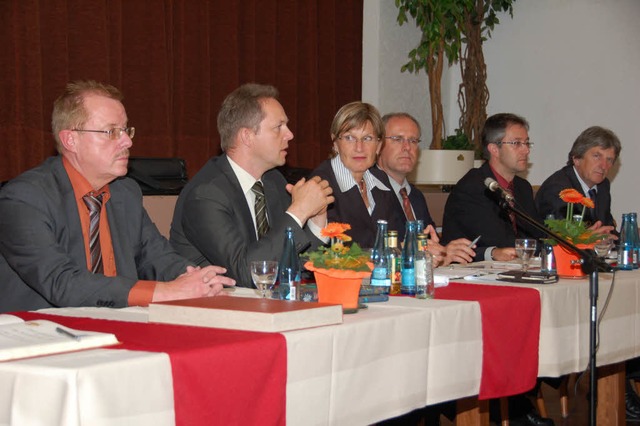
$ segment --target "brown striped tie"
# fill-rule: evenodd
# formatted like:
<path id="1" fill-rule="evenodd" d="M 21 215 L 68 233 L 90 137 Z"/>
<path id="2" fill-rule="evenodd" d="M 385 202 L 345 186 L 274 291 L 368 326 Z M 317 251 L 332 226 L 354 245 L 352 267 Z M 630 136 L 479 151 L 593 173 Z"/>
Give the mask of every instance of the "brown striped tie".
<path id="1" fill-rule="evenodd" d="M 266 200 L 263 186 L 260 181 L 256 181 L 251 189 L 255 196 L 255 202 L 254 207 L 256 220 L 256 224 L 258 235 L 258 239 L 262 238 L 269 230 L 269 226 L 266 211 Z"/>
<path id="2" fill-rule="evenodd" d="M 100 214 L 102 206 L 102 201 L 103 193 L 96 196 L 89 194 L 83 197 L 83 200 L 89 211 L 90 222 L 89 233 L 89 249 L 91 261 L 91 271 L 94 273 L 103 273 L 103 266 L 100 242 Z"/>
<path id="3" fill-rule="evenodd" d="M 402 201 L 403 207 L 407 220 L 411 221 L 415 221 L 415 217 L 412 208 L 408 195 L 406 188 L 402 187 L 399 192 L 402 198 Z"/>

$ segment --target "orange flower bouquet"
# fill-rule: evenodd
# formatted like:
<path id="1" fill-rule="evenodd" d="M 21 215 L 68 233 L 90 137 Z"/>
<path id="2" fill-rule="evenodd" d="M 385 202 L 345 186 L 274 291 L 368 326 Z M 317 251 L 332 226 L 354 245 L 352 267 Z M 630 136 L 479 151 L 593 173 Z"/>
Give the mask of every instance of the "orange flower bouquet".
<path id="1" fill-rule="evenodd" d="M 340 223 L 329 223 L 321 232 L 322 236 L 330 238 L 330 247 L 321 246 L 315 251 L 309 254 L 309 261 L 304 264 L 306 269 L 314 272 L 318 290 L 318 300 L 322 303 L 332 303 L 341 304 L 345 313 L 356 313 L 359 305 L 358 300 L 362 279 L 370 276 L 373 265 L 369 261 L 369 255 L 355 242 L 348 244 L 353 239 L 345 233 L 352 227 L 348 224 Z"/>
<path id="2" fill-rule="evenodd" d="M 566 217 L 563 219 L 549 219 L 545 220 L 546 226 L 552 231 L 565 238 L 575 244 L 591 244 L 598 240 L 601 236 L 589 229 L 583 220 L 586 208 L 594 208 L 593 200 L 584 196 L 578 191 L 572 188 L 561 190 L 559 196 L 562 200 L 568 204 Z M 574 218 L 574 204 L 581 204 L 583 207 L 582 212 L 579 218 Z"/>
<path id="3" fill-rule="evenodd" d="M 356 243 L 346 244 L 352 241 L 352 238 L 345 233 L 352 227 L 348 224 L 332 222 L 321 230 L 321 236 L 330 238 L 330 247 L 321 246 L 315 251 L 309 254 L 309 262 L 314 268 L 327 269 L 332 269 L 370 272 L 371 270 L 369 263 L 369 254 L 366 252 Z"/>

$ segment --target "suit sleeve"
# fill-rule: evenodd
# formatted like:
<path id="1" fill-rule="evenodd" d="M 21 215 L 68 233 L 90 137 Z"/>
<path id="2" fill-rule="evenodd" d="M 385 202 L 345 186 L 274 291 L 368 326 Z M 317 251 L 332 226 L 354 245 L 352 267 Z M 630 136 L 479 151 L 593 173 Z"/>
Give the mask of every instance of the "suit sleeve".
<path id="1" fill-rule="evenodd" d="M 64 205 L 64 201 L 59 199 L 59 194 L 46 193 L 40 188 L 24 182 L 3 188 L 0 199 L 0 251 L 8 264 L 23 283 L 14 285 L 27 285 L 53 306 L 99 306 L 122 307 L 127 306 L 128 292 L 138 279 L 134 276 L 105 277 L 101 274 L 94 274 L 87 270 L 82 235 L 79 231 L 79 219 L 72 209 L 74 205 Z"/>
<path id="2" fill-rule="evenodd" d="M 284 212 L 290 203 L 285 194 L 280 194 L 277 200 L 267 199 L 267 203 L 276 202 L 279 206 L 275 210 L 281 213 L 269 217 L 270 228 L 267 234 L 257 242 L 253 223 L 246 223 L 242 220 L 246 217 L 246 201 L 235 194 L 229 194 L 214 184 L 203 184 L 191 190 L 184 202 L 181 224 L 186 238 L 209 262 L 227 268 L 227 275 L 235 279 L 238 286 L 253 287 L 248 265 L 253 260 L 280 260 L 284 242 L 285 228 L 290 226 L 294 231 L 294 236 L 299 252 L 307 248 L 312 241 L 306 231 L 299 226 L 294 218 Z"/>
<path id="3" fill-rule="evenodd" d="M 559 194 L 561 190 L 572 187 L 569 181 L 565 182 L 558 179 L 549 178 L 540 187 L 536 194 L 535 200 L 537 209 L 541 217 L 545 218 L 549 215 L 553 215 L 556 219 L 560 219 L 566 217 L 567 207 L 566 203 L 560 199 Z"/>

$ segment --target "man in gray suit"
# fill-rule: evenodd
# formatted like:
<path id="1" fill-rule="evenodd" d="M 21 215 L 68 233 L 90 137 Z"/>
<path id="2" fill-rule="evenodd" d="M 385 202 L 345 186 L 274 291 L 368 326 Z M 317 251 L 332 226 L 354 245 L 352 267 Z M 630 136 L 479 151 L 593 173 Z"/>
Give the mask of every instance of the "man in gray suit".
<path id="1" fill-rule="evenodd" d="M 145 305 L 152 301 L 157 301 L 216 295 L 222 291 L 223 285 L 234 285 L 234 280 L 223 276 L 224 268 L 213 266 L 203 268 L 195 267 L 173 250 L 167 240 L 162 237 L 142 206 L 142 195 L 137 183 L 123 176 L 127 173 L 128 155 L 136 129 L 128 126 L 121 93 L 114 87 L 91 81 L 78 81 L 67 85 L 65 92 L 55 101 L 52 117 L 52 127 L 59 155 L 48 159 L 41 165 L 20 175 L 1 189 L 0 197 L 0 312 L 69 306 L 89 306 L 122 307 L 130 305 Z"/>
<path id="2" fill-rule="evenodd" d="M 321 228 L 326 224 L 326 207 L 334 201 L 329 183 L 317 177 L 302 179 L 294 185 L 287 184 L 281 173 L 272 169 L 285 163 L 288 145 L 293 136 L 287 125 L 288 119 L 282 106 L 277 99 L 278 94 L 275 87 L 255 84 L 245 84 L 226 97 L 218 115 L 218 127 L 223 155 L 210 159 L 182 191 L 176 205 L 169 239 L 177 251 L 198 265 L 219 264 L 227 267 L 229 276 L 237 280 L 239 286 L 252 287 L 248 263 L 253 260 L 279 260 L 283 247 L 286 226 L 293 229 L 298 253 L 322 243 L 317 237 Z"/>

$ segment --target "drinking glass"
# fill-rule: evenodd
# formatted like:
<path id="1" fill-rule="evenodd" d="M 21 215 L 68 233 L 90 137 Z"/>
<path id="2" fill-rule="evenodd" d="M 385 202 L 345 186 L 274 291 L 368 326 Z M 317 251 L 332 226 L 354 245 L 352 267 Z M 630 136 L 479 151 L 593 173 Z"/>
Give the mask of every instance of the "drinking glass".
<path id="1" fill-rule="evenodd" d="M 604 235 L 598 240 L 597 240 L 594 246 L 594 249 L 597 255 L 598 256 L 605 259 L 607 258 L 610 252 L 613 247 L 613 241 L 610 235 Z"/>
<path id="2" fill-rule="evenodd" d="M 522 269 L 525 273 L 528 271 L 529 261 L 534 254 L 537 246 L 537 241 L 534 239 L 516 239 L 515 242 L 516 256 L 521 260 L 522 264 Z"/>
<path id="3" fill-rule="evenodd" d="M 271 290 L 277 279 L 278 265 L 278 261 L 266 260 L 261 260 L 259 261 L 252 261 L 250 264 L 251 275 L 255 285 L 261 292 L 262 298 L 266 298 L 266 294 L 267 290 Z"/>

